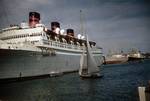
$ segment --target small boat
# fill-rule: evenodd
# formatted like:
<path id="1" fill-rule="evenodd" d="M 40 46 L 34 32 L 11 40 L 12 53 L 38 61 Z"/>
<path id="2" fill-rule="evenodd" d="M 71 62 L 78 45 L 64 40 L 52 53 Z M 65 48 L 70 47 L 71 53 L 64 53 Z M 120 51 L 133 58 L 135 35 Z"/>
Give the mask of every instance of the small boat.
<path id="1" fill-rule="evenodd" d="M 120 53 L 116 54 L 113 54 L 105 57 L 105 58 L 104 64 L 117 64 L 126 63 L 128 60 L 128 58 L 126 54 L 120 54 L 122 53 L 118 54 Z"/>
<path id="2" fill-rule="evenodd" d="M 128 61 L 140 61 L 144 59 L 144 56 L 140 51 L 133 49 L 132 50 L 129 54 L 128 59 Z"/>
<path id="3" fill-rule="evenodd" d="M 79 72 L 79 76 L 83 78 L 99 78 L 103 76 L 100 74 L 100 70 L 96 63 L 92 54 L 90 45 L 89 44 L 88 37 L 87 37 L 86 41 L 87 47 L 86 45 L 85 51 L 84 49 L 80 59 L 80 65 Z M 85 53 L 86 50 L 86 55 Z"/>

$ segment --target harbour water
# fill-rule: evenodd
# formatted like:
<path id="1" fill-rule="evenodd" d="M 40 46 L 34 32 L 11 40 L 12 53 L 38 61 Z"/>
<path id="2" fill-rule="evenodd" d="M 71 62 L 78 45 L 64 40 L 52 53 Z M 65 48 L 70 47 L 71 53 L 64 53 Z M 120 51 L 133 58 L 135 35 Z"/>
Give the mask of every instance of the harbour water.
<path id="1" fill-rule="evenodd" d="M 150 60 L 143 60 L 145 61 L 121 64 L 115 65 L 107 65 L 103 66 L 101 73 L 103 73 L 104 77 L 100 79 L 80 79 L 78 73 L 72 73 L 63 75 L 63 76 L 51 78 L 45 78 L 30 80 L 14 82 L 1 83 L 0 86 L 0 101 L 139 101 L 138 95 L 138 91 L 137 87 L 140 86 L 144 86 L 148 85 L 148 80 L 150 80 Z"/>

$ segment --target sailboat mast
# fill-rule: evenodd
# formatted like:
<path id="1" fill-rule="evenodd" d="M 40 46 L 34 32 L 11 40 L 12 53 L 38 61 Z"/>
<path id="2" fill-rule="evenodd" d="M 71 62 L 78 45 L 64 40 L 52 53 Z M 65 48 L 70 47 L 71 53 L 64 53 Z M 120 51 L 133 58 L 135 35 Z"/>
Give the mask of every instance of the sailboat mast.
<path id="1" fill-rule="evenodd" d="M 86 34 L 86 47 L 85 45 L 86 49 L 87 59 L 86 57 L 87 61 L 87 69 L 88 71 L 88 67 L 89 66 L 88 62 L 89 64 L 88 59 L 89 58 L 88 51 L 89 53 L 88 46 L 88 36 Z"/>
<path id="2" fill-rule="evenodd" d="M 85 36 L 85 39 L 87 40 L 87 37 L 86 33 L 84 29 L 83 20 L 83 14 L 81 9 L 80 11 L 80 32 L 82 36 Z M 86 60 L 87 62 L 86 63 L 88 67 L 88 55 L 85 56 L 87 57 Z M 85 46 L 86 50 L 86 55 L 88 52 L 87 46 L 86 46 Z M 86 41 L 86 45 L 87 45 L 87 42 L 88 41 Z M 88 68 L 87 69 L 88 71 Z"/>
<path id="3" fill-rule="evenodd" d="M 80 10 L 80 32 L 82 36 L 84 32 L 83 31 L 83 19 L 82 14 L 82 10 Z"/>

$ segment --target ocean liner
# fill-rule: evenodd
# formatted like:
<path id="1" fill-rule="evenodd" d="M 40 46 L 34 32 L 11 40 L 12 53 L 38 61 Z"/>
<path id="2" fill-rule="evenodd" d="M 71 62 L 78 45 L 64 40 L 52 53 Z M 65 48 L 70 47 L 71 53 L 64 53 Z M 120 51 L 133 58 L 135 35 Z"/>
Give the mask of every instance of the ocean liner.
<path id="1" fill-rule="evenodd" d="M 29 77 L 47 75 L 53 73 L 59 73 L 67 72 L 78 71 L 80 66 L 80 58 L 82 53 L 86 46 L 86 42 L 82 35 L 76 35 L 75 37 L 74 30 L 72 29 L 68 29 L 65 31 L 60 27 L 60 23 L 56 21 L 55 22 L 51 22 L 51 28 L 48 28 L 44 26 L 46 25 L 40 23 L 40 13 L 36 12 L 30 12 L 29 15 L 29 23 L 23 22 L 19 25 L 10 25 L 10 27 L 6 28 L 0 30 L 0 79 L 7 79 L 25 77 Z M 90 46 L 92 49 L 92 53 L 97 64 L 99 67 L 102 63 L 102 59 L 103 61 L 102 55 L 101 48 L 97 47 L 95 42 L 89 40 Z"/>

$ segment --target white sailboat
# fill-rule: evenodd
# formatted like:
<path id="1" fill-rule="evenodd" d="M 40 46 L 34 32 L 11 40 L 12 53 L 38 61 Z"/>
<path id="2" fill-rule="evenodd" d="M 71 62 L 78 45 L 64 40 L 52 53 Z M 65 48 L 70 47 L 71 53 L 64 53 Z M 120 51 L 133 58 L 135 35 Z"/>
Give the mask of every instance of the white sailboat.
<path id="1" fill-rule="evenodd" d="M 87 55 L 85 57 L 85 51 L 84 49 L 80 59 L 80 66 L 79 73 L 80 77 L 87 78 L 93 78 L 102 77 L 101 73 L 100 75 L 100 70 L 96 63 L 92 54 L 90 44 L 89 46 L 88 36 L 86 41 L 87 45 L 86 50 Z"/>

